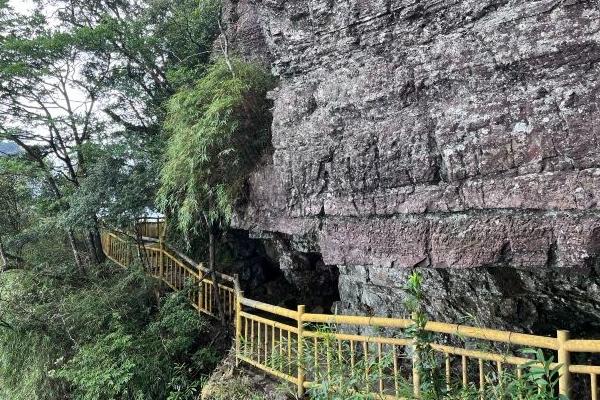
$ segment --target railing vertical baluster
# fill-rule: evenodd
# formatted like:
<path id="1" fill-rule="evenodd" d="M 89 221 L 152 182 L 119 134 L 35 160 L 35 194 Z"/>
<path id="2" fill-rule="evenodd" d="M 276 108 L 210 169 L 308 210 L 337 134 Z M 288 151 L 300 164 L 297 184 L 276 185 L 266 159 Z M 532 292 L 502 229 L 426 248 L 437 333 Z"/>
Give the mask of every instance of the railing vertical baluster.
<path id="1" fill-rule="evenodd" d="M 516 369 L 517 375 L 517 380 L 519 383 L 520 384 L 522 380 L 523 376 L 522 377 L 523 373 L 522 367 L 521 369 L 519 364 Z M 522 395 L 520 392 L 518 395 L 518 399 L 520 400 L 524 400 Z"/>
<path id="2" fill-rule="evenodd" d="M 287 371 L 288 369 L 288 375 L 291 375 L 292 371 L 292 340 L 291 331 L 287 330 L 287 352 L 288 366 Z"/>
<path id="3" fill-rule="evenodd" d="M 590 374 L 591 386 L 591 392 L 592 400 L 598 400 L 599 396 L 598 383 L 598 376 L 595 374 Z"/>
<path id="4" fill-rule="evenodd" d="M 198 284 L 197 282 L 198 290 L 198 297 L 197 302 L 198 300 L 198 306 L 199 310 L 203 310 L 203 288 L 202 273 L 199 269 L 198 276 Z"/>
<path id="5" fill-rule="evenodd" d="M 262 351 L 261 346 L 262 348 L 261 327 L 261 323 L 259 322 L 257 322 L 257 330 L 258 328 L 257 337 L 257 353 L 256 351 L 257 357 L 257 362 L 259 362 L 260 363 Z"/>
<path id="6" fill-rule="evenodd" d="M 209 307 L 209 311 L 212 315 L 213 312 L 214 296 L 213 290 L 213 286 L 212 284 L 208 286 L 209 301 L 208 303 Z M 259 331 L 260 333 L 260 330 Z"/>
<path id="7" fill-rule="evenodd" d="M 355 365 L 355 353 L 354 344 L 354 340 L 350 340 L 350 358 L 351 370 L 354 371 Z"/>
<path id="8" fill-rule="evenodd" d="M 274 325 L 270 328 L 272 328 L 272 337 L 270 349 L 271 351 L 271 366 L 274 370 L 276 368 L 275 363 L 276 358 L 275 354 L 276 344 L 275 331 L 275 327 Z"/>
<path id="9" fill-rule="evenodd" d="M 242 311 L 241 306 L 241 299 L 243 295 L 243 291 L 238 291 L 235 296 L 236 300 L 235 310 L 236 308 L 235 317 L 235 324 L 236 334 L 235 338 L 236 348 L 236 365 L 239 365 L 239 359 L 241 348 L 241 339 L 242 325 L 241 327 L 242 322 L 241 311 Z"/>
<path id="10" fill-rule="evenodd" d="M 245 323 L 244 324 L 244 356 L 248 357 L 249 355 L 249 351 L 250 347 L 248 341 L 249 341 L 249 337 L 248 332 L 249 334 L 249 328 L 248 324 L 249 320 L 248 318 L 244 318 Z"/>
<path id="11" fill-rule="evenodd" d="M 230 306 L 228 300 L 227 292 L 220 286 L 219 287 L 219 294 L 223 308 L 223 313 L 226 318 L 229 314 L 229 310 Z"/>
<path id="12" fill-rule="evenodd" d="M 559 347 L 557 360 L 560 365 L 559 371 L 560 375 L 559 380 L 559 394 L 569 398 L 571 397 L 571 374 L 569 370 L 570 362 L 570 354 L 568 350 L 566 350 L 565 346 L 570 337 L 569 331 L 563 330 L 557 331 L 557 336 Z"/>
<path id="13" fill-rule="evenodd" d="M 364 361 L 365 377 L 366 393 L 370 393 L 370 382 L 369 373 L 370 367 L 369 358 L 368 343 L 367 341 L 363 341 Z"/>
<path id="14" fill-rule="evenodd" d="M 398 375 L 399 373 L 398 368 L 398 364 L 396 346 L 392 344 L 393 351 L 393 355 L 392 353 L 393 359 L 394 383 L 395 395 L 397 398 L 399 395 L 399 382 Z"/>
<path id="15" fill-rule="evenodd" d="M 300 304 L 297 308 L 297 329 L 298 333 L 297 348 L 297 361 L 298 365 L 297 370 L 297 394 L 300 399 L 304 396 L 304 385 L 305 377 L 304 362 L 303 358 L 304 352 L 303 345 L 304 347 L 303 334 L 303 316 L 305 312 L 305 306 Z"/>
<path id="16" fill-rule="evenodd" d="M 332 338 L 329 337 L 325 338 L 326 350 L 326 355 L 327 375 L 327 380 L 331 380 L 331 352 L 331 339 Z"/>
<path id="17" fill-rule="evenodd" d="M 446 388 L 449 393 L 450 391 L 451 372 L 450 363 L 450 356 L 448 353 L 444 353 L 445 361 L 445 374 Z"/>
<path id="18" fill-rule="evenodd" d="M 203 284 L 204 300 L 204 310 L 207 312 L 209 312 L 209 308 L 208 301 L 209 297 L 208 290 L 210 286 L 207 282 L 203 280 Z"/>
<path id="19" fill-rule="evenodd" d="M 264 362 L 265 366 L 268 366 L 269 361 L 268 358 L 268 337 L 269 337 L 268 333 L 268 329 L 269 325 L 265 323 L 264 326 L 265 326 L 264 337 Z"/>
<path id="20" fill-rule="evenodd" d="M 421 386 L 421 380 L 419 368 L 420 360 L 419 354 L 415 345 L 411 345 L 412 351 L 412 371 L 413 389 L 413 393 L 416 398 L 420 398 Z"/>
<path id="21" fill-rule="evenodd" d="M 255 349 L 254 341 L 255 343 L 254 337 L 255 339 L 254 330 L 254 321 L 253 319 L 249 319 L 250 323 L 251 323 L 250 334 L 251 341 L 250 352 L 250 358 L 253 359 L 254 357 L 254 347 Z"/>
<path id="22" fill-rule="evenodd" d="M 468 386 L 468 382 L 467 363 L 467 357 L 463 355 L 462 358 L 462 384 L 464 389 L 466 389 Z"/>
<path id="23" fill-rule="evenodd" d="M 278 348 L 279 360 L 280 360 L 279 365 L 279 371 L 282 372 L 284 371 L 283 358 L 284 358 L 283 351 L 283 329 L 279 327 L 279 344 Z"/>
<path id="24" fill-rule="evenodd" d="M 381 343 L 377 343 L 378 357 L 378 362 L 379 382 L 379 391 L 382 396 L 383 394 L 384 387 L 383 380 L 382 357 L 382 345 Z"/>
<path id="25" fill-rule="evenodd" d="M 501 362 L 499 360 L 497 363 L 498 379 L 497 377 L 498 384 L 502 390 L 503 386 L 503 366 Z"/>
<path id="26" fill-rule="evenodd" d="M 187 272 L 183 267 L 182 265 L 178 265 L 178 266 L 180 273 L 180 280 L 179 285 L 180 283 L 180 289 L 183 289 L 185 286 L 186 281 L 187 277 Z"/>
<path id="27" fill-rule="evenodd" d="M 318 372 L 319 367 L 318 364 L 318 339 L 316 336 L 313 338 L 314 348 L 314 354 L 313 358 L 314 358 L 313 362 L 314 366 L 314 375 L 316 376 Z"/>
<path id="28" fill-rule="evenodd" d="M 165 275 L 164 280 L 170 285 L 172 285 L 172 271 L 170 263 L 170 256 L 169 258 L 165 252 L 164 259 L 165 271 Z"/>
<path id="29" fill-rule="evenodd" d="M 479 384 L 480 398 L 481 400 L 485 400 L 484 397 L 485 384 L 484 367 L 484 363 L 483 359 L 478 359 L 479 369 Z"/>

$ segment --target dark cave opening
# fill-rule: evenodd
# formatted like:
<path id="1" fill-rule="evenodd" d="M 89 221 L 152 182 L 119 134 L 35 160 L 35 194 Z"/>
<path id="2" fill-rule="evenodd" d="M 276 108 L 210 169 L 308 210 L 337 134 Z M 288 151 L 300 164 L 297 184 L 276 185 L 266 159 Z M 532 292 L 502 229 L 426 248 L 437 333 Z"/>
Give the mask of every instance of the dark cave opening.
<path id="1" fill-rule="evenodd" d="M 270 234 L 257 237 L 244 230 L 230 230 L 224 238 L 221 254 L 223 271 L 232 274 L 238 275 L 242 289 L 247 297 L 292 309 L 301 304 L 306 305 L 307 311 L 323 313 L 331 312 L 334 304 L 340 300 L 338 285 L 339 273 L 337 266 L 325 265 L 321 253 L 314 249 L 298 246 L 290 236 L 279 234 Z"/>

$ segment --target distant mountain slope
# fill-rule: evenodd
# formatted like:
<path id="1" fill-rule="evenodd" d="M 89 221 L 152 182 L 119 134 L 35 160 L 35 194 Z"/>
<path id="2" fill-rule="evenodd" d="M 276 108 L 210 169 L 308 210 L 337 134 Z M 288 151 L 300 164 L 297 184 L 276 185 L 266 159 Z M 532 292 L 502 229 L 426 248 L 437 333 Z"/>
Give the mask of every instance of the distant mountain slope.
<path id="1" fill-rule="evenodd" d="M 11 142 L 0 142 L 0 156 L 16 154 L 20 152 L 20 148 L 15 144 Z"/>

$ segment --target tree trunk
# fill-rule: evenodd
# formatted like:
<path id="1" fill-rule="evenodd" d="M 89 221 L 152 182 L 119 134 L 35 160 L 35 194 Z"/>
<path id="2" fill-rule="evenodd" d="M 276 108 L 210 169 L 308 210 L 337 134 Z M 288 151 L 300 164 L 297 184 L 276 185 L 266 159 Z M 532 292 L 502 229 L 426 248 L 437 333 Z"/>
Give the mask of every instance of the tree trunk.
<path id="1" fill-rule="evenodd" d="M 76 241 L 74 233 L 72 229 L 68 229 L 67 232 L 70 245 L 74 258 L 76 266 L 78 270 L 82 275 L 86 274 L 85 266 L 80 253 L 77 247 Z"/>
<path id="2" fill-rule="evenodd" d="M 96 265 L 100 264 L 100 262 L 97 254 L 98 252 L 97 250 L 93 232 L 89 231 L 87 234 L 87 244 L 89 256 L 90 260 Z"/>
<path id="3" fill-rule="evenodd" d="M 226 326 L 225 316 L 219 293 L 218 287 L 219 287 L 218 277 L 216 273 L 215 260 L 215 236 L 218 230 L 213 224 L 208 225 L 209 243 L 209 269 L 213 286 L 215 296 L 215 300 L 218 312 L 218 316 L 220 321 L 223 326 Z"/>
<path id="4" fill-rule="evenodd" d="M 92 230 L 88 234 L 88 241 L 90 248 L 90 252 L 92 252 L 94 261 L 98 264 L 102 263 L 107 259 L 103 251 L 102 246 L 101 236 L 98 218 L 94 214 L 93 218 L 94 224 Z"/>
<path id="5" fill-rule="evenodd" d="M 57 182 L 41 156 L 40 156 L 39 152 L 35 151 L 33 146 L 28 145 L 22 140 L 15 135 L 10 135 L 9 138 L 23 149 L 38 165 L 43 172 L 46 180 L 55 196 L 56 200 L 62 200 L 63 196 L 60 190 Z M 78 249 L 77 248 L 76 242 L 73 230 L 69 228 L 66 230 L 71 249 L 73 253 L 75 263 L 77 268 L 80 273 L 85 274 L 85 267 Z"/>
<path id="6" fill-rule="evenodd" d="M 3 243 L 2 238 L 0 235 L 0 264 L 1 262 L 0 268 L 0 272 L 4 271 L 4 269 L 8 268 L 8 259 L 5 252 Z"/>

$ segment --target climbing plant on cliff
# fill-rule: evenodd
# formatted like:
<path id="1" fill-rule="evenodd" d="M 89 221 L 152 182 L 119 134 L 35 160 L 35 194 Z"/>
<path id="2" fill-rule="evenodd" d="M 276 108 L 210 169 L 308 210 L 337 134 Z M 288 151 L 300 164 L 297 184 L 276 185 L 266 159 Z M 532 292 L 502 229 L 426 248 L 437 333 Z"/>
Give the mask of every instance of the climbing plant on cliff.
<path id="1" fill-rule="evenodd" d="M 162 170 L 158 202 L 165 213 L 176 219 L 178 228 L 188 237 L 202 229 L 207 231 L 209 239 L 209 267 L 214 273 L 214 255 L 215 239 L 230 220 L 235 202 L 242 197 L 244 185 L 249 175 L 270 142 L 270 104 L 266 96 L 268 90 L 274 86 L 274 78 L 259 66 L 235 58 L 218 60 L 194 86 L 181 90 L 169 100 L 164 128 L 169 137 L 165 163 Z"/>
<path id="2" fill-rule="evenodd" d="M 162 186 L 159 192 L 159 203 L 176 217 L 180 229 L 185 232 L 195 228 L 198 220 L 202 219 L 210 225 L 225 223 L 231 218 L 234 202 L 241 196 L 244 183 L 262 153 L 269 146 L 271 116 L 266 93 L 273 85 L 273 78 L 265 71 L 256 65 L 233 59 L 229 65 L 223 60 L 218 61 L 195 86 L 182 90 L 169 101 L 167 118 L 164 127 L 170 137 L 161 179 Z"/>

